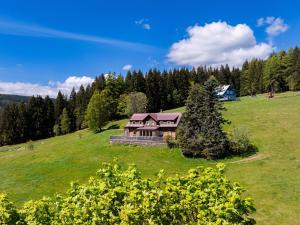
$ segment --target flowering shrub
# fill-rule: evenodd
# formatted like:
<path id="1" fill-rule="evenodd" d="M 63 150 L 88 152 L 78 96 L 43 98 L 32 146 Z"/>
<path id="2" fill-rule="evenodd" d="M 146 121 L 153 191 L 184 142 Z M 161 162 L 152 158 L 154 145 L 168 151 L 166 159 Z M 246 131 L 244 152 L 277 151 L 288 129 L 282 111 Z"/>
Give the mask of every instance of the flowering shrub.
<path id="1" fill-rule="evenodd" d="M 140 225 L 169 224 L 179 225 L 184 224 L 256 224 L 249 214 L 255 210 L 251 199 L 242 197 L 243 190 L 238 184 L 230 182 L 224 175 L 224 164 L 218 164 L 216 169 L 210 168 L 199 168 L 190 170 L 185 176 L 178 176 L 165 178 L 161 170 L 153 180 L 142 178 L 141 174 L 133 164 L 124 169 L 117 164 L 105 164 L 98 172 L 96 177 L 92 177 L 87 184 L 72 183 L 69 191 L 63 196 L 57 196 L 53 199 L 47 198 L 36 201 L 28 201 L 18 212 L 3 194 L 0 200 L 0 224 L 78 224 L 99 224 L 108 225 L 112 224 L 131 225 L 142 224 Z"/>

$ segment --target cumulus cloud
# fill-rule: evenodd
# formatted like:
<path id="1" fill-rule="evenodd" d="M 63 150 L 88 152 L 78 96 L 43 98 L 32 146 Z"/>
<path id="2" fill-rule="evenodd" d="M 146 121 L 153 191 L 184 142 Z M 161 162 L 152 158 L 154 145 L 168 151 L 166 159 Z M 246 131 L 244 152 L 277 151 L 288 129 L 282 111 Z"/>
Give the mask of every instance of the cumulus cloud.
<path id="1" fill-rule="evenodd" d="M 49 81 L 48 85 L 35 84 L 31 83 L 15 82 L 1 82 L 0 80 L 0 93 L 3 94 L 12 94 L 28 96 L 35 95 L 39 95 L 44 96 L 48 95 L 51 97 L 56 97 L 57 94 L 59 90 L 65 94 L 70 94 L 71 91 L 73 87 L 77 90 L 79 89 L 81 85 L 85 86 L 85 87 L 89 84 L 91 84 L 94 80 L 93 78 L 85 76 L 80 77 L 74 76 L 70 76 L 63 82 L 61 82 Z"/>
<path id="2" fill-rule="evenodd" d="M 129 64 L 125 65 L 122 67 L 122 70 L 127 71 L 131 70 L 131 69 L 133 66 Z"/>
<path id="3" fill-rule="evenodd" d="M 270 40 L 271 42 L 273 38 L 278 35 L 287 31 L 289 27 L 288 26 L 284 21 L 282 18 L 278 17 L 279 18 L 271 17 L 262 18 L 264 17 L 257 19 L 257 26 L 260 27 L 266 25 L 266 30 L 265 30 L 268 35 L 269 42 Z"/>
<path id="4" fill-rule="evenodd" d="M 169 61 L 181 65 L 199 66 L 204 65 L 215 67 L 219 66 L 223 64 L 227 64 L 230 66 L 240 67 L 245 60 L 255 58 L 267 58 L 272 53 L 273 49 L 271 45 L 266 43 L 257 43 L 252 30 L 247 24 L 239 24 L 235 26 L 231 26 L 225 22 L 215 22 L 202 26 L 197 25 L 187 28 L 188 37 L 172 45 L 167 56 Z"/>
<path id="5" fill-rule="evenodd" d="M 149 24 L 149 20 L 147 19 L 142 19 L 135 21 L 135 24 L 140 26 L 144 29 L 146 30 L 150 30 L 151 29 L 151 25 Z"/>

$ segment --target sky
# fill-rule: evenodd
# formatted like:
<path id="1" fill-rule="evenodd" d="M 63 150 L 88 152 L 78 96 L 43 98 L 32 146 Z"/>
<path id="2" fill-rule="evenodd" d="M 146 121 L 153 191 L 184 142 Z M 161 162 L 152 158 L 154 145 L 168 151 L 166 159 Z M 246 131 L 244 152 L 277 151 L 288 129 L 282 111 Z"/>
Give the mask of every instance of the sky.
<path id="1" fill-rule="evenodd" d="M 0 93 L 26 95 L 48 95 L 55 97 L 59 89 L 68 94 L 74 86 L 77 90 L 81 84 L 85 86 L 92 82 L 95 76 L 104 73 L 114 72 L 124 74 L 129 70 L 138 69 L 145 71 L 151 68 L 168 69 L 185 66 L 189 67 L 205 65 L 215 67 L 225 64 L 239 68 L 245 59 L 258 58 L 265 59 L 274 51 L 285 50 L 300 44 L 300 2 L 288 0 L 283 1 L 275 0 L 253 0 L 249 1 L 215 0 L 206 1 L 192 0 L 164 0 L 122 0 L 116 1 L 84 0 L 48 0 L 40 1 L 0 0 Z"/>

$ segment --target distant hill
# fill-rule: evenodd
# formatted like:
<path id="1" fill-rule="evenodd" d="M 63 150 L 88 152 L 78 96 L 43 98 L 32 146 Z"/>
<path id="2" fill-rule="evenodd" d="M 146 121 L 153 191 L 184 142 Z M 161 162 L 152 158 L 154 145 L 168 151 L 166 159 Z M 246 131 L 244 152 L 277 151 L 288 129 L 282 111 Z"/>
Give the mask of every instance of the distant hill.
<path id="1" fill-rule="evenodd" d="M 16 103 L 27 102 L 30 97 L 28 96 L 11 95 L 5 94 L 0 94 L 0 108 L 8 104 L 12 103 Z"/>

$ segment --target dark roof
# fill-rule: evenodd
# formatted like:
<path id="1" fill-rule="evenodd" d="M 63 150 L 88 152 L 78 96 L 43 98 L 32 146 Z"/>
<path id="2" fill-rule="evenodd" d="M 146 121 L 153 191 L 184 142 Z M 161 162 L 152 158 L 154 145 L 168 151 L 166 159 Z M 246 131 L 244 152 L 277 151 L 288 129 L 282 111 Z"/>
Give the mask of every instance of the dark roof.
<path id="1" fill-rule="evenodd" d="M 158 127 L 177 127 L 180 121 L 182 115 L 183 114 L 175 112 L 177 113 L 139 113 L 133 114 L 131 118 L 128 120 L 133 121 L 143 121 L 147 119 L 147 117 L 151 117 L 157 124 L 158 122 Z M 134 128 L 135 127 L 139 127 L 139 129 L 145 125 L 141 124 L 132 124 L 128 123 L 126 127 L 130 127 Z M 175 123 L 173 124 L 159 124 L 160 121 L 172 121 Z M 149 127 L 148 125 L 147 127 Z"/>
<path id="2" fill-rule="evenodd" d="M 130 119 L 132 121 L 141 121 L 145 120 L 148 116 L 152 117 L 156 122 L 161 121 L 173 121 L 177 119 L 179 117 L 181 117 L 181 113 L 136 113 L 135 115 L 134 113 Z"/>

